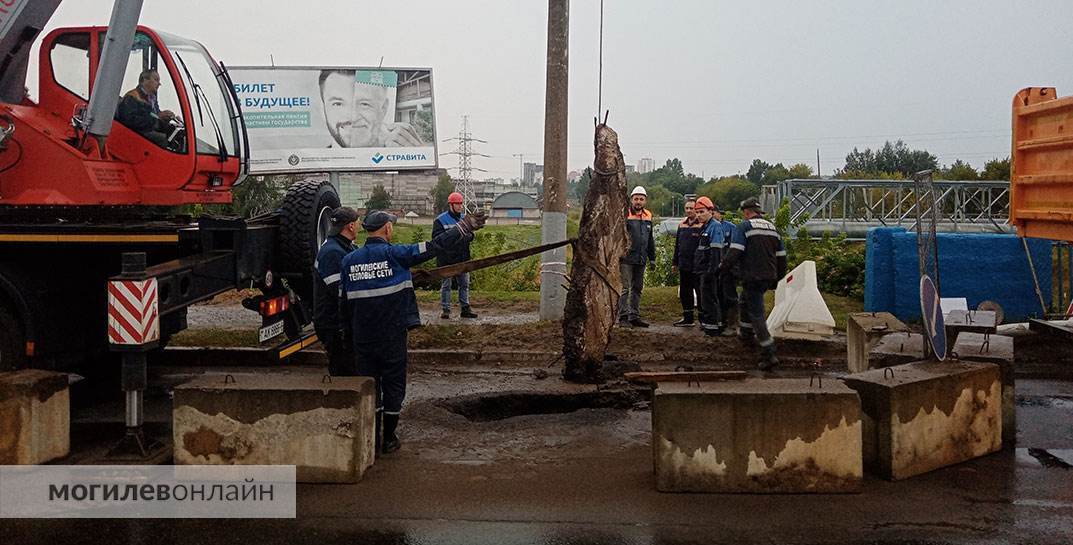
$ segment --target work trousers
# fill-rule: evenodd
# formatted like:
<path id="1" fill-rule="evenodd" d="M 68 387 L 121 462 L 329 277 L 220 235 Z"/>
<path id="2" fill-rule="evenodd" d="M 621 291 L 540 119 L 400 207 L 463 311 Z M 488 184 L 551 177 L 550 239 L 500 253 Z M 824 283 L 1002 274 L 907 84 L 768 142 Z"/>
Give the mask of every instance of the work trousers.
<path id="1" fill-rule="evenodd" d="M 679 296 L 683 312 L 694 312 L 695 302 L 699 301 L 698 293 L 699 289 L 699 276 L 690 271 L 683 270 L 679 269 L 679 276 L 680 280 L 679 287 Z"/>
<path id="2" fill-rule="evenodd" d="M 407 335 L 404 333 L 394 338 L 367 343 L 355 343 L 355 351 L 358 375 L 375 378 L 377 383 L 378 397 L 378 411 L 382 410 L 385 415 L 398 415 L 401 411 L 406 391 L 407 359 Z"/>
<path id="3" fill-rule="evenodd" d="M 746 339 L 754 338 L 762 350 L 766 349 L 770 350 L 774 345 L 774 341 L 768 330 L 764 313 L 764 296 L 769 286 L 769 282 L 744 282 L 742 294 L 742 309 L 739 334 Z"/>
<path id="4" fill-rule="evenodd" d="M 712 330 L 719 329 L 722 320 L 718 297 L 718 275 L 706 272 L 699 275 L 700 279 L 698 292 L 699 312 L 699 319 L 701 328 L 707 330 Z"/>
<path id="5" fill-rule="evenodd" d="M 315 331 L 319 340 L 324 348 L 328 358 L 328 371 L 331 376 L 357 376 L 357 370 L 352 346 L 345 342 L 338 331 L 328 330 L 317 328 Z"/>
<path id="6" fill-rule="evenodd" d="M 725 271 L 720 274 L 718 279 L 719 301 L 721 320 L 725 322 L 732 319 L 739 304 L 739 300 L 737 286 L 737 278 L 729 271 Z M 729 326 L 733 324 L 727 323 L 723 325 Z"/>
<path id="7" fill-rule="evenodd" d="M 440 292 L 441 306 L 443 311 L 450 311 L 451 303 L 452 281 L 457 285 L 459 303 L 462 308 L 468 308 L 470 305 L 469 295 L 470 285 L 470 277 L 469 273 L 463 273 L 457 276 L 443 279 Z"/>
<path id="8" fill-rule="evenodd" d="M 632 320 L 640 318 L 639 307 L 644 281 L 645 264 L 632 264 L 622 263 L 620 267 L 623 289 L 619 304 L 619 316 L 620 320 Z"/>

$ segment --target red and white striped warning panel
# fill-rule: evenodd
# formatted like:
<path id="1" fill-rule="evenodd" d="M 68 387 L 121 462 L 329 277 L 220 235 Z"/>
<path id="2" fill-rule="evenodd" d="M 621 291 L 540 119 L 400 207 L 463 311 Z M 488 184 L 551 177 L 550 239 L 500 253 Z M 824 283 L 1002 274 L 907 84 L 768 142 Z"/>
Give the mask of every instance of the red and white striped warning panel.
<path id="1" fill-rule="evenodd" d="M 160 334 L 158 303 L 157 280 L 155 278 L 146 280 L 124 280 L 110 281 L 108 288 L 108 307 L 109 337 L 110 343 L 120 345 L 136 345 L 149 343 L 159 340 Z"/>

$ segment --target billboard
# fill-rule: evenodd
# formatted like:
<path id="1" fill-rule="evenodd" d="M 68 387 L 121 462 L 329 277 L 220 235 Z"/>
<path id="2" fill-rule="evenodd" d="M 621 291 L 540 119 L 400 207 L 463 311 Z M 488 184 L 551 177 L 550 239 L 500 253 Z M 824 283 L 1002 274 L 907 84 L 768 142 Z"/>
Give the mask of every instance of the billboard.
<path id="1" fill-rule="evenodd" d="M 306 172 L 425 169 L 438 167 L 431 69 L 340 67 L 254 67 L 229 67 L 249 136 L 251 174 Z"/>

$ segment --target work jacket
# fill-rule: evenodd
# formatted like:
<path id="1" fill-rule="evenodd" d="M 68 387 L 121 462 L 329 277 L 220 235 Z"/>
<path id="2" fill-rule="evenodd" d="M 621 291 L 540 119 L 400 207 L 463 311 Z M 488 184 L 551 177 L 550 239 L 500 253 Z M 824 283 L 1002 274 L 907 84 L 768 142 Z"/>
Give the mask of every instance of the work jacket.
<path id="1" fill-rule="evenodd" d="M 341 235 L 335 235 L 329 237 L 322 243 L 314 263 L 315 274 L 313 290 L 314 294 L 314 302 L 313 317 L 314 327 L 323 334 L 329 334 L 339 331 L 343 325 L 339 322 L 339 283 L 341 279 L 341 270 L 343 257 L 354 249 L 353 242 Z"/>
<path id="2" fill-rule="evenodd" d="M 774 225 L 768 220 L 761 218 L 754 218 L 742 221 L 735 230 L 727 253 L 721 266 L 721 270 L 727 269 L 740 261 L 740 276 L 743 283 L 751 283 L 764 282 L 773 284 L 785 275 L 787 264 L 786 252 L 781 238 Z"/>
<path id="3" fill-rule="evenodd" d="M 627 213 L 626 222 L 626 228 L 631 244 L 629 251 L 621 259 L 622 263 L 633 265 L 643 265 L 655 259 L 655 246 L 653 234 L 652 213 L 646 209 L 642 209 L 639 213 L 635 213 L 631 207 Z"/>
<path id="4" fill-rule="evenodd" d="M 725 236 L 723 224 L 719 220 L 709 219 L 701 228 L 693 271 L 697 274 L 715 274 L 721 262 L 725 247 Z"/>
<path id="5" fill-rule="evenodd" d="M 343 259 L 340 294 L 348 328 L 346 333 L 355 345 L 370 344 L 393 339 L 420 325 L 420 317 L 409 268 L 441 254 L 455 246 L 472 239 L 472 234 L 466 233 L 457 226 L 453 226 L 430 241 L 413 244 L 392 244 L 382 238 L 370 237 L 363 246 L 350 253 Z"/>
<path id="6" fill-rule="evenodd" d="M 463 262 L 471 259 L 470 242 L 467 241 L 463 243 L 451 248 L 441 255 L 437 255 L 437 266 L 444 266 Z M 461 212 L 457 217 L 449 211 L 445 211 L 434 220 L 432 231 L 432 239 L 436 237 L 447 229 L 457 224 L 465 215 L 465 211 Z"/>
<path id="7" fill-rule="evenodd" d="M 679 270 L 689 272 L 693 270 L 694 258 L 701 234 L 702 229 L 699 223 L 695 221 L 692 222 L 687 218 L 680 223 L 677 230 L 672 265 L 678 267 Z"/>

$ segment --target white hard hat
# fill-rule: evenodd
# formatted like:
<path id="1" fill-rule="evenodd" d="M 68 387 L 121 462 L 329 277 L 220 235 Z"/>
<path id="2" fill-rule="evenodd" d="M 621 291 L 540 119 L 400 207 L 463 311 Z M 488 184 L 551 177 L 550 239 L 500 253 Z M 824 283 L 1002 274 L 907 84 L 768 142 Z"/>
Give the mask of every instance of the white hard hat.
<path id="1" fill-rule="evenodd" d="M 640 186 L 636 186 L 633 190 L 630 195 L 631 197 L 639 194 L 647 197 L 647 192 L 644 187 Z"/>

